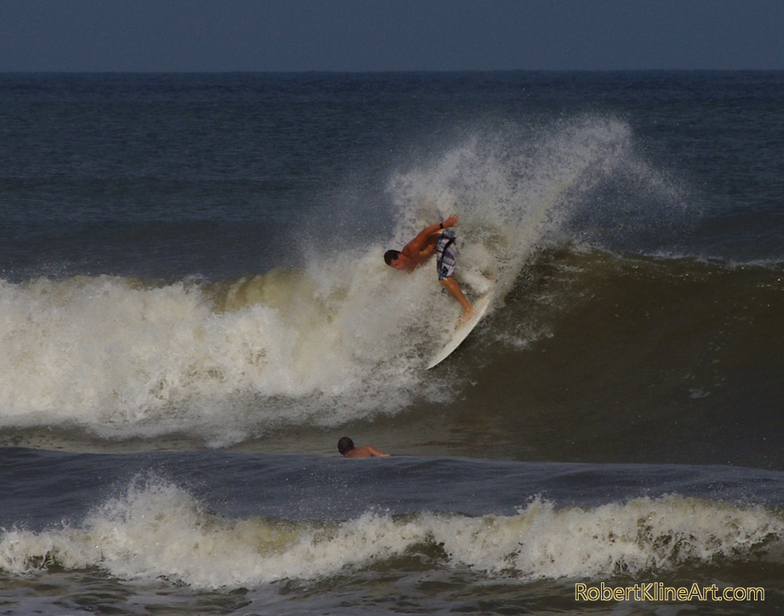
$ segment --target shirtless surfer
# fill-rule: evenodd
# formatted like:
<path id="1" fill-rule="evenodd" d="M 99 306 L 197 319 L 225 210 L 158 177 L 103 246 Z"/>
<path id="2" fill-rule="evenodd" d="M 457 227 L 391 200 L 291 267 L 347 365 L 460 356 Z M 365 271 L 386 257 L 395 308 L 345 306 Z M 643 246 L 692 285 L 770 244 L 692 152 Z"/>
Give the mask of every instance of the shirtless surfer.
<path id="1" fill-rule="evenodd" d="M 452 277 L 456 263 L 455 232 L 449 228 L 456 226 L 458 219 L 457 215 L 453 214 L 442 222 L 426 227 L 400 251 L 394 250 L 388 250 L 384 256 L 385 262 L 390 266 L 396 269 L 411 272 L 435 254 L 437 255 L 437 266 L 439 281 L 460 304 L 463 309 L 463 315 L 460 324 L 464 324 L 477 313 L 463 294 L 458 284 Z"/>
<path id="2" fill-rule="evenodd" d="M 341 455 L 348 458 L 386 457 L 389 457 L 389 454 L 384 453 L 368 445 L 357 448 L 349 437 L 342 437 L 338 442 L 338 449 Z"/>

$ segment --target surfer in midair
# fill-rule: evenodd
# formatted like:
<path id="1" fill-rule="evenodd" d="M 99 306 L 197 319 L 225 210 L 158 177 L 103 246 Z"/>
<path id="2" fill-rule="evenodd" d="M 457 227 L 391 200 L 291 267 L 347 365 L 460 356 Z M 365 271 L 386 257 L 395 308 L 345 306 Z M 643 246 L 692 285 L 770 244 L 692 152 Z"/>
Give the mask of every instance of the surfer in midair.
<path id="1" fill-rule="evenodd" d="M 473 307 L 463 294 L 458 284 L 452 277 L 456 264 L 455 232 L 451 228 L 457 224 L 458 218 L 457 214 L 453 214 L 441 222 L 431 225 L 425 228 L 401 250 L 388 250 L 384 256 L 386 264 L 396 269 L 412 272 L 431 257 L 437 254 L 437 266 L 439 281 L 460 304 L 464 312 L 461 325 L 471 319 L 476 313 Z"/>

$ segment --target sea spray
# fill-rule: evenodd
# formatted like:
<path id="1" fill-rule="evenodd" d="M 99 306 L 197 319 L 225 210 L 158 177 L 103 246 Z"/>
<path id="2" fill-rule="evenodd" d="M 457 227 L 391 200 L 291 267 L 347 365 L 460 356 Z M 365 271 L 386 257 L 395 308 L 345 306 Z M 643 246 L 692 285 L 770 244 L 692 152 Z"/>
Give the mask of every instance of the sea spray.
<path id="1" fill-rule="evenodd" d="M 460 261 L 460 274 L 475 278 L 476 271 L 495 276 L 498 290 L 505 294 L 544 240 L 568 228 L 571 235 L 587 241 L 599 236 L 570 223 L 576 219 L 594 219 L 597 207 L 593 196 L 598 188 L 618 182 L 618 178 L 633 177 L 651 193 L 659 194 L 661 202 L 673 197 L 672 190 L 659 174 L 636 153 L 634 136 L 628 124 L 616 119 L 594 116 L 582 116 L 577 118 L 527 127 L 510 124 L 503 133 L 496 130 L 475 135 L 446 153 L 426 162 L 419 162 L 414 169 L 394 173 L 389 185 L 397 217 L 393 243 L 401 244 L 425 225 L 455 212 L 460 216 L 459 236 L 461 246 L 468 247 Z M 619 235 L 627 213 L 617 208 L 616 230 Z M 636 210 L 633 204 L 625 203 L 626 210 Z"/>

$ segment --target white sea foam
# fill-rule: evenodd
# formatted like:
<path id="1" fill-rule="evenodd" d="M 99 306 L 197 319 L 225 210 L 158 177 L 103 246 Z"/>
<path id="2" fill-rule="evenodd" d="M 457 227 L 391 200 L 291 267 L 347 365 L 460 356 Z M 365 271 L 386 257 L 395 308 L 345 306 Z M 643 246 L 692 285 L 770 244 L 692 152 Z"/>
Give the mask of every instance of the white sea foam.
<path id="1" fill-rule="evenodd" d="M 363 568 L 403 554 L 420 552 L 432 567 L 469 568 L 478 575 L 516 580 L 572 578 L 605 579 L 617 574 L 634 575 L 674 570 L 684 565 L 708 565 L 719 559 L 764 560 L 781 563 L 784 529 L 782 517 L 765 508 L 673 496 L 642 498 L 590 508 L 557 509 L 547 502 L 536 499 L 516 515 L 476 517 L 424 513 L 398 518 L 370 512 L 342 523 L 289 523 L 257 518 L 229 520 L 206 511 L 190 494 L 171 484 L 155 479 L 133 483 L 125 494 L 102 505 L 79 526 L 65 526 L 36 533 L 15 528 L 0 534 L 0 569 L 14 575 L 55 564 L 70 570 L 96 566 L 122 579 L 164 579 L 200 588 L 254 586 L 286 579 L 306 580 L 337 575 L 352 568 Z M 439 546 L 442 556 L 432 556 L 432 546 Z"/>
<path id="2" fill-rule="evenodd" d="M 274 276 L 241 283 L 255 288 L 261 298 L 225 310 L 205 286 L 178 284 L 146 288 L 118 278 L 99 277 L 0 285 L 0 340 L 4 351 L 0 356 L 0 406 L 3 425 L 21 426 L 62 423 L 79 423 L 108 436 L 123 436 L 187 430 L 212 424 L 227 429 L 230 415 L 240 416 L 256 406 L 258 419 L 269 423 L 306 421 L 325 406 L 342 405 L 332 416 L 319 413 L 321 422 L 344 421 L 356 413 L 400 408 L 408 392 L 414 349 L 404 344 L 401 322 L 389 318 L 386 331 L 375 321 L 373 304 L 351 280 L 324 289 L 302 272 L 280 279 Z M 410 357 L 378 365 L 395 344 Z M 370 257 L 354 264 L 354 281 L 368 268 Z M 414 294 L 424 286 L 415 284 L 404 291 Z M 381 260 L 378 277 L 387 274 Z"/>
<path id="3" fill-rule="evenodd" d="M 108 437 L 150 436 L 176 432 L 195 433 L 220 446 L 282 424 L 337 425 L 356 418 L 400 411 L 416 396 L 448 398 L 448 389 L 422 370 L 426 360 L 457 319 L 459 308 L 436 283 L 432 268 L 424 267 L 407 277 L 384 266 L 380 244 L 310 259 L 305 268 L 292 272 L 271 272 L 215 287 L 193 283 L 146 285 L 115 277 L 81 277 L 62 280 L 40 279 L 18 284 L 0 282 L 0 426 L 76 425 Z M 492 278 L 502 299 L 548 229 L 557 225 L 562 205 L 628 161 L 632 140 L 628 125 L 614 120 L 584 118 L 534 131 L 480 136 L 390 179 L 389 190 L 399 215 L 389 244 L 401 245 L 423 226 L 456 211 L 461 216 L 459 275 L 469 295 L 486 291 Z"/>

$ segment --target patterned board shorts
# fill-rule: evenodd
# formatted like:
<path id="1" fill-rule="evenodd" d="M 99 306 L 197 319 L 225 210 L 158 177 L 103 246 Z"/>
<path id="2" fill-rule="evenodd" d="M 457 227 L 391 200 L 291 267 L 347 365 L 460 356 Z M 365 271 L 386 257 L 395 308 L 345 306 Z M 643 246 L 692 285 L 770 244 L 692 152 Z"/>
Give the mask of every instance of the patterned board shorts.
<path id="1" fill-rule="evenodd" d="M 457 248 L 455 242 L 456 237 L 454 231 L 450 229 L 446 229 L 439 235 L 436 246 L 437 265 L 439 280 L 443 280 L 452 276 L 456 266 Z"/>

